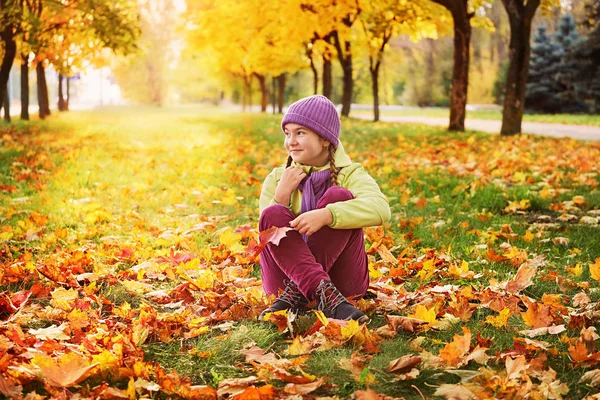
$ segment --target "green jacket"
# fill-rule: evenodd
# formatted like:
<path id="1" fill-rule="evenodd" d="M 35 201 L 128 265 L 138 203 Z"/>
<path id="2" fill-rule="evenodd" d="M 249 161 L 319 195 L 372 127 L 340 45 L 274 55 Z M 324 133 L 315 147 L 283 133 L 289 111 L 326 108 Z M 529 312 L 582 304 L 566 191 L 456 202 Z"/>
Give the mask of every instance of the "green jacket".
<path id="1" fill-rule="evenodd" d="M 381 225 L 390 219 L 391 213 L 388 202 L 376 182 L 366 171 L 360 163 L 353 163 L 344 150 L 341 141 L 335 153 L 335 165 L 341 169 L 338 176 L 338 185 L 348 189 L 356 199 L 330 204 L 326 206 L 333 213 L 333 223 L 328 226 L 337 229 L 353 229 Z M 259 207 L 261 212 L 269 206 L 277 203 L 274 199 L 275 191 L 285 167 L 276 167 L 265 179 L 259 201 Z M 291 196 L 291 204 L 286 205 L 297 217 L 301 212 L 302 193 L 296 189 Z M 308 173 L 329 168 L 329 163 L 322 167 L 312 167 L 297 163 L 293 164 L 301 167 Z"/>

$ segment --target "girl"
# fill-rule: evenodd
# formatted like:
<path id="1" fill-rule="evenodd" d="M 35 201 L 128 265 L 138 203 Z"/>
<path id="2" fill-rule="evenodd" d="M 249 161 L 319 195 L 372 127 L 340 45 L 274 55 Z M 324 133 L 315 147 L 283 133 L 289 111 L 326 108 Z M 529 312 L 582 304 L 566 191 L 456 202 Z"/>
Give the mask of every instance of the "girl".
<path id="1" fill-rule="evenodd" d="M 362 323 L 368 321 L 368 317 L 349 303 L 345 297 L 365 295 L 369 282 L 367 258 L 362 228 L 383 224 L 391 218 L 389 204 L 375 181 L 359 163 L 352 163 L 339 140 L 340 120 L 334 105 L 325 96 L 315 95 L 300 100 L 290 106 L 281 123 L 282 130 L 285 135 L 284 146 L 289 155 L 286 167 L 275 168 L 264 181 L 259 203 L 261 214 L 259 224 L 260 231 L 276 226 L 293 228 L 278 245 L 268 244 L 261 254 L 260 261 L 264 288 L 267 294 L 283 292 L 270 307 L 262 312 L 261 320 L 267 313 L 287 309 L 301 314 L 310 300 L 316 299 L 318 308 L 326 317 L 345 320 L 354 319 Z"/>

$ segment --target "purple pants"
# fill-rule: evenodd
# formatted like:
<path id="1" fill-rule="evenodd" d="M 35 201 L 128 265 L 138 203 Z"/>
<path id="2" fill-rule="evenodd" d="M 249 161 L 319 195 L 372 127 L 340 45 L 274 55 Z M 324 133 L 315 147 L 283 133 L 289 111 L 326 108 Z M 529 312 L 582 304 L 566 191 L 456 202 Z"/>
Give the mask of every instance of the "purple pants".
<path id="1" fill-rule="evenodd" d="M 306 243 L 295 229 L 288 231 L 286 237 L 281 240 L 278 246 L 269 243 L 260 256 L 260 261 L 264 289 L 267 294 L 276 294 L 285 287 L 284 280 L 290 280 L 297 284 L 301 292 L 310 300 L 321 280 L 331 280 L 344 296 L 363 296 L 366 292 L 369 282 L 367 257 L 364 244 L 363 229 L 335 229 L 325 226 L 310 236 Z M 289 227 L 289 223 L 296 218 L 290 210 L 282 205 L 272 205 L 262 211 L 259 224 L 260 232 L 273 226 L 282 227 Z M 351 192 L 343 187 L 333 186 L 326 191 L 317 204 L 317 208 L 323 208 L 328 204 L 354 199 Z"/>

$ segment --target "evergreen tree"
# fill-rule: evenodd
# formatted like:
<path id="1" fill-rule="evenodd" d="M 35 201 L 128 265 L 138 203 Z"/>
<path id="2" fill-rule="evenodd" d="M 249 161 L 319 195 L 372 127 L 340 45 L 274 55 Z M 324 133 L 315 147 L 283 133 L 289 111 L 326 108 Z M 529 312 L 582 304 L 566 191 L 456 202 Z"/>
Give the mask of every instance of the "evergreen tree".
<path id="1" fill-rule="evenodd" d="M 574 19 L 571 14 L 567 14 L 562 17 L 556 30 L 553 35 L 555 41 L 561 48 L 562 58 L 557 66 L 555 78 L 560 87 L 557 96 L 560 102 L 560 112 L 572 113 L 585 111 L 586 107 L 579 97 L 578 85 L 576 85 L 575 80 L 581 69 L 580 64 L 572 56 L 573 51 L 579 44 L 580 40 Z"/>
<path id="2" fill-rule="evenodd" d="M 591 30 L 587 37 L 582 39 L 573 52 L 572 57 L 580 65 L 580 72 L 574 78 L 579 90 L 579 94 L 590 106 L 592 112 L 600 113 L 600 2 L 594 2 L 586 5 L 586 17 L 583 24 Z"/>
<path id="3" fill-rule="evenodd" d="M 546 32 L 546 26 L 539 26 L 534 37 L 534 44 L 531 49 L 530 67 L 525 99 L 525 107 L 530 110 L 538 112 L 547 112 L 554 113 L 560 110 L 560 100 L 557 94 L 560 92 L 560 86 L 556 78 L 560 61 L 562 60 L 563 54 L 561 46 L 550 39 Z"/>

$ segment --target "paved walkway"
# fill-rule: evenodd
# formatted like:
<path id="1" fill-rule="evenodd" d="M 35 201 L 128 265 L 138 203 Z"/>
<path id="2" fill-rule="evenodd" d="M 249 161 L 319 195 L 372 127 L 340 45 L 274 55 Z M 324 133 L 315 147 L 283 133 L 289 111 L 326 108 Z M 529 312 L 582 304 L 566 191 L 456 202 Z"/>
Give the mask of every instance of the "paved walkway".
<path id="1" fill-rule="evenodd" d="M 574 139 L 600 141 L 600 127 L 576 125 L 530 122 L 522 122 L 522 127 L 523 133 L 542 135 L 553 137 L 570 137 Z M 415 123 L 442 126 L 447 126 L 449 121 L 448 118 L 442 118 L 418 116 L 380 116 L 381 121 L 394 122 Z M 466 129 L 483 131 L 493 133 L 499 133 L 501 128 L 501 121 L 497 120 L 467 119 L 465 122 Z M 370 115 L 350 115 L 353 117 L 363 119 L 373 119 Z"/>

